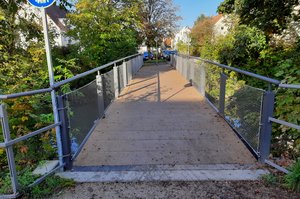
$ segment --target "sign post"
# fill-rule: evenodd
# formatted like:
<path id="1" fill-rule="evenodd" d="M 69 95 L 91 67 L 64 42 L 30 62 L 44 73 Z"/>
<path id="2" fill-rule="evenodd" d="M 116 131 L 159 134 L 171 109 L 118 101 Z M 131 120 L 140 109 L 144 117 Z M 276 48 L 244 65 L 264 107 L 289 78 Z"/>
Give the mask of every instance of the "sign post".
<path id="1" fill-rule="evenodd" d="M 51 87 L 53 86 L 55 82 L 54 77 L 53 66 L 51 53 L 51 49 L 49 39 L 48 28 L 46 10 L 44 9 L 52 5 L 56 0 L 28 0 L 29 3 L 35 7 L 40 8 L 42 12 L 43 30 L 44 34 L 45 46 L 47 61 L 49 78 L 50 86 Z M 60 127 L 58 126 L 55 128 L 56 132 L 56 138 L 58 151 L 59 161 L 60 166 L 64 165 L 63 164 L 61 136 Z M 59 116 L 57 107 L 57 103 L 55 90 L 52 90 L 51 93 L 52 105 L 54 117 L 54 121 L 55 123 L 59 123 Z"/>

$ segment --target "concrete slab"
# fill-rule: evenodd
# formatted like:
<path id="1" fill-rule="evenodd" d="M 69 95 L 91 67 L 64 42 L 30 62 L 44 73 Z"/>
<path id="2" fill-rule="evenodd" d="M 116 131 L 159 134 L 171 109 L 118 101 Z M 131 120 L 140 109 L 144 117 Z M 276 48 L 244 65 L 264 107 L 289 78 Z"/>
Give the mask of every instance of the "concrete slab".
<path id="1" fill-rule="evenodd" d="M 33 172 L 34 175 L 42 175 L 46 174 L 51 171 L 58 166 L 59 162 L 58 160 L 49 160 L 45 161 L 41 166 L 40 164 Z"/>
<path id="2" fill-rule="evenodd" d="M 71 179 L 77 182 L 132 182 L 155 181 L 206 181 L 210 180 L 219 181 L 225 181 L 258 180 L 263 175 L 268 174 L 268 171 L 259 169 L 257 170 L 224 170 L 220 169 L 216 170 L 158 170 L 154 170 L 142 171 L 114 171 L 92 172 L 70 172 L 58 173 L 57 175 L 64 178 Z"/>
<path id="3" fill-rule="evenodd" d="M 214 111 L 196 89 L 189 84 L 179 73 L 168 65 L 150 65 L 142 68 L 135 77 L 123 91 L 120 96 L 109 108 L 105 118 L 101 120 L 81 152 L 74 163 L 75 167 L 91 166 L 142 165 L 188 165 L 211 164 L 254 164 L 256 161 L 247 149 L 224 120 Z"/>

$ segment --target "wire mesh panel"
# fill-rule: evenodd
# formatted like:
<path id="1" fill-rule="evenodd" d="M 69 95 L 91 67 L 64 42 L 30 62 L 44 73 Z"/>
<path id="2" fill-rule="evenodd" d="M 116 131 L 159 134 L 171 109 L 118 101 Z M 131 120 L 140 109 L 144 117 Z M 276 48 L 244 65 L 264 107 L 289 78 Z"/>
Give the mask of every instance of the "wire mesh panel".
<path id="1" fill-rule="evenodd" d="M 138 70 L 138 65 L 137 58 L 133 58 L 132 60 L 133 66 L 133 74 L 136 74 Z"/>
<path id="2" fill-rule="evenodd" d="M 246 141 L 256 152 L 258 150 L 259 142 L 260 125 L 261 115 L 261 108 L 263 97 L 264 91 L 256 88 L 245 85 L 243 81 L 237 81 L 233 79 L 229 78 L 227 81 L 226 86 L 225 109 L 225 118 L 231 125 Z"/>
<path id="3" fill-rule="evenodd" d="M 193 84 L 197 89 L 204 97 L 205 93 L 205 64 L 202 62 L 196 61 L 194 60 L 192 64 L 193 66 L 194 71 L 194 75 Z"/>
<path id="4" fill-rule="evenodd" d="M 127 70 L 127 72 L 128 82 L 132 80 L 132 61 L 130 60 L 126 62 Z"/>
<path id="5" fill-rule="evenodd" d="M 115 98 L 114 81 L 114 77 L 113 70 L 112 70 L 104 74 L 103 75 L 103 80 L 102 78 L 103 87 L 104 105 L 104 109 L 108 109 L 107 108 L 114 99 Z"/>
<path id="6" fill-rule="evenodd" d="M 183 58 L 182 69 L 182 76 L 187 79 L 187 75 L 188 63 L 188 59 L 187 58 Z"/>
<path id="7" fill-rule="evenodd" d="M 178 62 L 179 70 L 180 74 L 183 75 L 183 57 L 179 57 L 179 64 Z"/>
<path id="8" fill-rule="evenodd" d="M 187 80 L 193 80 L 194 78 L 194 67 L 195 65 L 194 60 L 190 59 L 189 59 L 188 63 L 187 74 Z"/>
<path id="9" fill-rule="evenodd" d="M 68 110 L 69 126 L 70 130 L 71 144 L 72 153 L 75 154 L 80 146 L 83 142 L 85 138 L 88 134 L 90 130 L 94 125 L 95 121 L 100 117 L 98 106 L 98 100 L 96 79 L 88 84 L 76 90 L 66 94 L 66 103 Z"/>
<path id="10" fill-rule="evenodd" d="M 217 108 L 219 108 L 219 103 L 220 85 L 220 74 L 221 70 L 220 68 L 216 66 L 211 64 L 205 63 L 206 78 L 205 83 L 205 95 L 208 100 Z"/>

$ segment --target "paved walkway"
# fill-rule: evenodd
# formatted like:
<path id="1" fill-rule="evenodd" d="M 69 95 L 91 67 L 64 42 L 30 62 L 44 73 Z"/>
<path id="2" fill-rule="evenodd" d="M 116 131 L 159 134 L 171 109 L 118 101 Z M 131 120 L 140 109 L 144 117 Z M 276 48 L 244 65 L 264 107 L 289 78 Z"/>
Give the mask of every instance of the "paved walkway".
<path id="1" fill-rule="evenodd" d="M 166 64 L 164 65 L 152 65 L 144 66 L 130 83 L 128 87 L 124 89 L 119 98 L 110 107 L 107 112 L 106 118 L 102 119 L 91 136 L 80 154 L 74 163 L 75 166 L 130 165 L 188 165 L 211 164 L 254 164 L 255 160 L 243 144 L 223 119 L 209 106 L 201 95 L 173 68 Z"/>

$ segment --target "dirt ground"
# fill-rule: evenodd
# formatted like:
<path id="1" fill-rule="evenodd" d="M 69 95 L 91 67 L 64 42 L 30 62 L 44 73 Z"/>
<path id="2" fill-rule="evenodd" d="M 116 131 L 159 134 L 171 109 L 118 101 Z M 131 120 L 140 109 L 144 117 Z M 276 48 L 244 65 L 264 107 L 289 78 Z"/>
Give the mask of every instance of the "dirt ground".
<path id="1" fill-rule="evenodd" d="M 300 199 L 300 193 L 290 192 L 282 188 L 267 185 L 261 181 L 234 181 L 229 182 L 223 181 L 213 182 L 215 181 L 202 181 L 200 182 L 150 182 L 128 183 L 91 183 L 77 184 L 75 187 L 56 194 L 49 199 L 80 199 L 85 198 L 89 199 L 124 198 L 124 199 L 128 198 L 132 199 L 137 198 L 141 199 L 156 198 L 154 199 L 163 198 L 182 199 L 186 198 L 225 199 L 267 199 Z"/>

